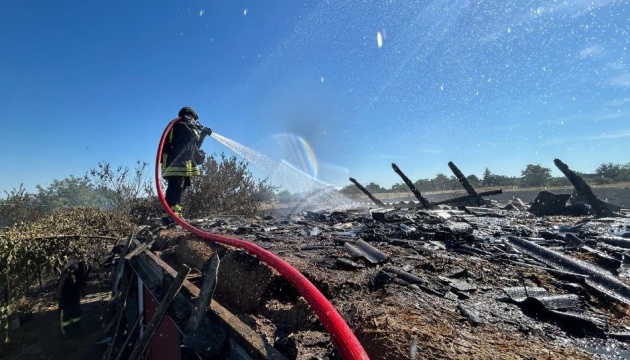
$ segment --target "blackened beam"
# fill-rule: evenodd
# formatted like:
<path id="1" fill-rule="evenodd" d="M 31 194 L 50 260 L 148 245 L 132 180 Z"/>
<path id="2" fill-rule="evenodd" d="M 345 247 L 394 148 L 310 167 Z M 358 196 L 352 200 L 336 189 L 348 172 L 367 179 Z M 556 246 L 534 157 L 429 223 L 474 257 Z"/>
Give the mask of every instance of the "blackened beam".
<path id="1" fill-rule="evenodd" d="M 383 202 L 376 198 L 366 189 L 353 178 L 352 177 L 348 179 L 353 183 L 366 195 L 376 204 L 379 206 L 384 207 L 385 207 L 385 204 Z"/>
<path id="2" fill-rule="evenodd" d="M 178 273 L 175 279 L 164 296 L 153 316 L 146 327 L 146 328 L 134 348 L 129 358 L 132 360 L 136 360 L 141 358 L 148 344 L 151 340 L 162 320 L 164 318 L 169 307 L 175 298 L 191 269 L 187 266 L 183 264 L 183 268 Z"/>
<path id="3" fill-rule="evenodd" d="M 217 282 L 218 269 L 220 260 L 216 252 L 212 257 L 209 264 L 209 268 L 206 272 L 205 278 L 202 285 L 200 295 L 196 300 L 194 310 L 189 318 L 185 329 L 187 333 L 195 331 L 202 325 L 204 319 L 215 290 Z"/>
<path id="4" fill-rule="evenodd" d="M 590 186 L 578 175 L 559 159 L 554 159 L 554 163 L 567 178 L 575 188 L 577 195 L 584 198 L 588 204 L 592 206 L 596 216 L 603 217 L 614 216 L 614 212 L 602 201 L 595 196 Z"/>
<path id="5" fill-rule="evenodd" d="M 395 163 L 392 163 L 392 167 L 395 172 L 401 177 L 404 182 L 409 188 L 416 198 L 419 200 L 423 207 L 426 207 L 430 205 L 430 204 L 429 200 L 424 197 L 411 181 L 399 168 Z"/>
<path id="6" fill-rule="evenodd" d="M 468 180 L 464 175 L 451 160 L 448 165 L 458 180 L 471 197 L 471 200 L 475 202 L 477 206 L 478 205 L 483 205 L 484 201 L 481 196 L 479 196 L 473 187 Z"/>
<path id="7" fill-rule="evenodd" d="M 502 189 L 495 189 L 497 190 L 492 190 L 478 193 L 476 196 L 468 195 L 460 197 L 449 199 L 431 203 L 432 207 L 434 205 L 441 205 L 460 202 L 468 201 L 472 199 L 474 199 L 478 197 L 480 198 L 484 196 L 488 196 L 501 194 L 502 193 Z"/>

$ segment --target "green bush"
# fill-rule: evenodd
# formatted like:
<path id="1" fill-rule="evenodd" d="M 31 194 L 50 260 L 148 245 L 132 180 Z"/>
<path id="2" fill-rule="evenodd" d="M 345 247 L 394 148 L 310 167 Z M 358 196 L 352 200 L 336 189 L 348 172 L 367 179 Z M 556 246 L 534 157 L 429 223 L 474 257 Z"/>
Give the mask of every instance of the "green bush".
<path id="1" fill-rule="evenodd" d="M 187 190 L 183 204 L 185 217 L 196 218 L 207 216 L 211 214 L 236 214 L 250 216 L 256 214 L 262 204 L 273 201 L 275 197 L 274 192 L 276 188 L 268 183 L 266 179 L 256 181 L 248 168 L 248 164 L 245 160 L 238 161 L 235 155 L 228 158 L 222 153 L 219 158 L 213 155 L 208 156 L 201 167 L 202 176 L 193 177 L 191 187 Z"/>

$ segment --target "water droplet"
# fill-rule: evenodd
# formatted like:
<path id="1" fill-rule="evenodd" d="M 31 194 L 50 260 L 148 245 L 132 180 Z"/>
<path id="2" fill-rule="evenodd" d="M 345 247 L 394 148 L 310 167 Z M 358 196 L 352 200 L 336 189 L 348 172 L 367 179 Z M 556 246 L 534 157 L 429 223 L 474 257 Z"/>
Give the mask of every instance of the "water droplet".
<path id="1" fill-rule="evenodd" d="M 381 31 L 377 32 L 377 44 L 378 48 L 381 48 L 383 45 L 383 37 L 381 32 L 379 32 Z"/>

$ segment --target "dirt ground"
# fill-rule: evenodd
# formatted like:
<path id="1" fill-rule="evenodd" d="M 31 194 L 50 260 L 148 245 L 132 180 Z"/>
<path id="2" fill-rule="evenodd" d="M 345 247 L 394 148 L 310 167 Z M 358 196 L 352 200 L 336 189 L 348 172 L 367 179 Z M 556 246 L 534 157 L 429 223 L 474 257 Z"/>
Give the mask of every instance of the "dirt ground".
<path id="1" fill-rule="evenodd" d="M 99 287 L 93 284 L 87 288 L 87 295 L 82 298 L 82 310 L 81 331 L 80 335 L 70 338 L 64 337 L 60 330 L 60 321 L 56 302 L 53 298 L 51 286 L 32 296 L 33 306 L 32 304 L 33 314 L 21 317 L 21 326 L 16 330 L 10 333 L 11 343 L 7 345 L 0 345 L 0 359 L 13 360 L 51 360 L 60 359 L 100 360 L 107 345 L 94 345 L 104 338 L 106 330 L 102 326 L 102 319 L 105 314 L 105 306 L 111 292 L 100 292 Z"/>

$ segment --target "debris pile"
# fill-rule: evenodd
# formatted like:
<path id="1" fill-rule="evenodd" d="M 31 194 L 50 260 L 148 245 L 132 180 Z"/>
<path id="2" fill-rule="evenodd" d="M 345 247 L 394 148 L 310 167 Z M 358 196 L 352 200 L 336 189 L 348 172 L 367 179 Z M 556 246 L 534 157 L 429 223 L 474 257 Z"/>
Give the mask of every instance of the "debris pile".
<path id="1" fill-rule="evenodd" d="M 622 209 L 598 199 L 587 184 L 558 159 L 556 164 L 574 186 L 574 194 L 557 195 L 544 191 L 529 205 L 516 198 L 504 205 L 483 198 L 503 192 L 499 189 L 479 193 L 452 161 L 449 166 L 468 194 L 437 202 L 428 201 L 395 164 L 391 164 L 419 202 L 387 204 L 376 198 L 354 179 L 350 179 L 377 207 L 340 211 L 306 211 L 249 219 L 237 216 L 216 216 L 192 221 L 195 226 L 209 232 L 246 239 L 278 255 L 305 275 L 334 305 L 350 326 L 372 359 L 561 358 L 584 359 L 630 357 L 630 243 L 630 219 Z M 177 228 L 160 230 L 130 254 L 139 253 L 165 268 L 191 269 L 185 288 L 196 289 L 211 279 L 211 309 L 222 308 L 221 315 L 231 313 L 240 330 L 249 327 L 258 340 L 238 346 L 291 359 L 334 358 L 339 355 L 324 328 L 294 287 L 248 252 L 203 241 Z M 212 352 L 186 336 L 182 343 L 200 354 Z M 225 346 L 214 344 L 215 356 Z M 207 330 L 201 338 L 217 338 Z"/>
<path id="2" fill-rule="evenodd" d="M 368 210 L 302 212 L 276 218 L 270 216 L 253 220 L 232 216 L 195 220 L 196 225 L 211 232 L 249 240 L 279 255 L 307 276 L 333 303 L 355 332 L 371 357 L 376 359 L 425 358 L 505 358 L 507 351 L 514 358 L 592 358 L 596 354 L 613 359 L 618 354 L 630 356 L 630 346 L 623 342 L 630 339 L 630 217 L 562 216 L 536 217 L 515 201 L 509 207 L 492 202 L 482 206 L 427 208 L 406 208 L 380 207 Z M 164 258 L 202 269 L 205 261 L 213 254 L 243 265 L 220 268 L 215 297 L 287 357 L 305 359 L 312 355 L 328 357 L 335 353 L 330 341 L 315 317 L 307 312 L 296 291 L 258 262 L 248 254 L 186 237 L 176 230 L 165 230 L 160 233 L 161 253 Z"/>

